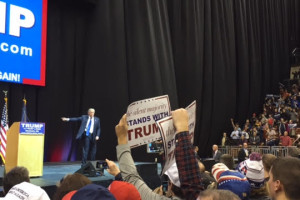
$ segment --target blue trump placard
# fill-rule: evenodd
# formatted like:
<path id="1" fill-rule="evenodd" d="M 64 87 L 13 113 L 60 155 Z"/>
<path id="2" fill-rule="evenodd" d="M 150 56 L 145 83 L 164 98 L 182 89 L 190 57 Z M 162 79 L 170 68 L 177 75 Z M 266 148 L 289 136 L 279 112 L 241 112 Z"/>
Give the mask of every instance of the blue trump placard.
<path id="1" fill-rule="evenodd" d="M 0 81 L 19 83 L 34 85 L 45 86 L 46 41 L 47 19 L 47 0 L 24 0 L 20 1 L 12 0 L 0 0 L 0 76 Z"/>
<path id="2" fill-rule="evenodd" d="M 45 125 L 44 123 L 28 122 L 21 122 L 20 125 L 20 134 L 24 134 L 29 135 L 34 134 L 32 135 L 40 134 L 44 134 L 45 132 Z"/>

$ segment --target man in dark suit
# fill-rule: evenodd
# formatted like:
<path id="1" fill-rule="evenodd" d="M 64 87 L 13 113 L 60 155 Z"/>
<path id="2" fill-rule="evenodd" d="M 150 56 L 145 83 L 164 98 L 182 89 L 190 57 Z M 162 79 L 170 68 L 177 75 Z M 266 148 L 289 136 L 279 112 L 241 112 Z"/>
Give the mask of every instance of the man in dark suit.
<path id="1" fill-rule="evenodd" d="M 81 124 L 79 130 L 77 134 L 76 139 L 81 140 L 82 146 L 82 165 L 86 164 L 86 162 L 89 150 L 91 150 L 91 160 L 95 160 L 96 150 L 96 141 L 98 141 L 100 136 L 100 120 L 99 118 L 94 116 L 95 112 L 95 109 L 91 108 L 88 111 L 88 115 L 83 115 L 80 117 L 73 118 L 69 118 L 61 117 L 62 121 L 81 121 Z"/>
<path id="2" fill-rule="evenodd" d="M 249 156 L 251 153 L 251 151 L 246 148 L 248 148 L 248 144 L 247 143 L 243 143 L 243 148 L 239 150 L 238 155 L 238 163 L 239 163 L 249 158 Z"/>
<path id="3" fill-rule="evenodd" d="M 255 146 L 260 145 L 260 138 L 257 134 L 257 131 L 254 131 L 253 134 L 253 136 L 250 136 L 249 140 L 249 144 L 252 145 L 257 145 Z"/>
<path id="4" fill-rule="evenodd" d="M 217 145 L 213 145 L 212 150 L 213 148 L 213 158 L 217 164 L 220 160 L 220 158 L 222 154 L 218 149 L 218 146 Z"/>

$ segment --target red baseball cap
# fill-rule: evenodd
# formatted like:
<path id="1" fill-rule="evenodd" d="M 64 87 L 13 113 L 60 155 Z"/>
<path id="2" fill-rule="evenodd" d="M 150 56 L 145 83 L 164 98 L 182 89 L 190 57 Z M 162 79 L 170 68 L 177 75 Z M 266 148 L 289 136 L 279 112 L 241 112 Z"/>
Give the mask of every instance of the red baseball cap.
<path id="1" fill-rule="evenodd" d="M 127 182 L 119 181 L 113 181 L 108 188 L 108 189 L 114 196 L 117 200 L 141 200 L 141 198 L 140 194 L 136 188 L 135 187 L 135 186 Z"/>

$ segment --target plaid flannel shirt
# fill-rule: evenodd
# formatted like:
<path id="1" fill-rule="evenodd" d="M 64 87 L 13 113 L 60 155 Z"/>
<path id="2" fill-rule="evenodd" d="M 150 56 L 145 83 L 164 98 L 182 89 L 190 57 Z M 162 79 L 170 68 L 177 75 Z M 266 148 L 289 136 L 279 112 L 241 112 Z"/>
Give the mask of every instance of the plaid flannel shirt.
<path id="1" fill-rule="evenodd" d="M 193 199 L 193 200 L 197 199 L 198 196 L 201 190 L 204 190 L 201 179 L 199 166 L 195 155 L 193 146 L 191 143 L 191 137 L 189 133 L 190 132 L 183 132 L 176 134 L 176 142 L 175 155 L 179 176 L 181 186 L 180 186 L 185 196 L 185 199 L 189 200 Z"/>

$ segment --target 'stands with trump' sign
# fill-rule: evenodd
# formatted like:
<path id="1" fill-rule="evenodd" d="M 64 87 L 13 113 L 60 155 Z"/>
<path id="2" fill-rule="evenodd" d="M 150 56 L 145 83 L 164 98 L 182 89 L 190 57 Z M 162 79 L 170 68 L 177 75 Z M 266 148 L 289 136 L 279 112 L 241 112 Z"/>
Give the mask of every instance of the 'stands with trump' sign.
<path id="1" fill-rule="evenodd" d="M 134 102 L 129 105 L 127 111 L 128 133 L 128 143 L 132 149 L 133 148 L 139 146 L 161 139 L 161 134 L 160 136 L 159 130 L 156 123 L 157 120 L 164 118 L 170 115 L 171 109 L 168 95 L 163 95 L 165 96 L 161 96 L 147 99 Z"/>
<path id="2" fill-rule="evenodd" d="M 158 126 L 161 134 L 164 148 L 164 153 L 165 161 L 162 173 L 163 175 L 175 162 L 175 147 L 176 143 L 175 138 L 175 132 L 176 130 L 174 128 L 172 116 L 170 116 L 163 119 L 157 121 Z M 191 143 L 193 143 L 195 125 L 196 121 L 196 101 L 193 101 L 190 105 L 186 107 L 189 117 L 189 132 L 191 139 Z"/>

